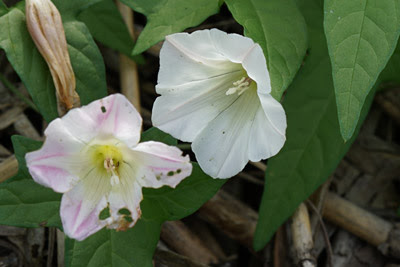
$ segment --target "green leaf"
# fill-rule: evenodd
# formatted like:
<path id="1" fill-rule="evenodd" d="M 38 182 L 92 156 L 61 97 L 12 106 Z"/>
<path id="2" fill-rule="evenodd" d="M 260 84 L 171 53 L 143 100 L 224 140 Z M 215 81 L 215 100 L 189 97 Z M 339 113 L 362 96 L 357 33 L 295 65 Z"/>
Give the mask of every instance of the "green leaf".
<path id="1" fill-rule="evenodd" d="M 71 239 L 66 239 L 66 245 L 65 262 L 67 267 L 87 267 L 110 266 L 126 267 L 131 266 L 143 267 L 152 266 L 152 257 L 157 245 L 159 239 L 161 224 L 157 222 L 140 219 L 133 228 L 123 232 L 117 232 L 113 230 L 104 229 L 83 241 L 79 242 Z"/>
<path id="2" fill-rule="evenodd" d="M 17 175 L 10 179 L 0 184 L 0 224 L 24 227 L 29 227 L 50 226 L 61 227 L 61 223 L 59 215 L 59 204 L 61 195 L 48 188 L 43 187 L 33 181 L 28 172 L 25 161 L 25 153 L 39 149 L 42 143 L 20 136 L 13 136 L 12 139 L 15 150 L 15 154 L 19 164 L 19 171 Z"/>
<path id="3" fill-rule="evenodd" d="M 307 30 L 305 21 L 294 0 L 225 0 L 226 4 L 236 20 L 244 27 L 244 34 L 252 39 L 262 47 L 267 60 L 268 69 L 270 74 L 272 90 L 271 95 L 279 101 L 283 93 L 290 84 L 302 63 L 307 47 Z"/>
<path id="4" fill-rule="evenodd" d="M 196 26 L 202 22 L 208 17 L 219 12 L 220 4 L 218 0 L 120 0 L 124 3 L 136 11 L 143 14 L 147 17 L 147 22 L 146 26 L 139 37 L 132 53 L 136 55 L 146 50 L 158 42 L 164 39 L 166 35 L 182 31 L 187 28 Z"/>
<path id="5" fill-rule="evenodd" d="M 176 146 L 177 144 L 177 140 L 170 135 L 166 133 L 165 133 L 159 129 L 154 127 L 153 127 L 142 133 L 141 140 L 141 142 L 152 141 L 158 141 L 164 143 L 168 145 Z"/>
<path id="6" fill-rule="evenodd" d="M 395 48 L 400 32 L 400 3 L 396 0 L 366 0 L 358 1 L 336 0 L 327 0 L 324 7 L 325 12 L 324 25 L 332 66 L 340 128 L 341 133 L 345 142 L 351 138 L 355 130 L 366 98 L 376 81 L 380 73 L 387 63 Z"/>
<path id="7" fill-rule="evenodd" d="M 2 0 L 0 0 L 0 17 L 7 13 L 8 12 L 8 8 L 4 3 Z"/>
<path id="8" fill-rule="evenodd" d="M 134 46 L 134 43 L 122 18 L 114 2 L 109 0 L 104 0 L 79 13 L 78 19 L 84 22 L 89 29 L 94 38 L 105 45 L 122 53 L 130 57 L 138 63 L 144 63 L 144 59 L 140 56 L 132 57 L 131 53 Z"/>
<path id="9" fill-rule="evenodd" d="M 38 109 L 48 123 L 58 116 L 54 84 L 50 72 L 46 63 L 36 48 L 27 30 L 25 23 L 25 16 L 23 12 L 18 9 L 11 9 L 8 13 L 0 18 L 0 48 L 4 49 L 8 59 L 25 85 Z"/>
<path id="10" fill-rule="evenodd" d="M 61 0 L 52 0 L 53 4 L 54 3 L 61 14 L 64 22 L 70 20 L 75 20 L 75 19 L 79 14 L 79 13 L 83 11 L 92 5 L 93 5 L 103 0 L 84 0 L 86 1 L 78 0 L 67 0 L 69 1 Z"/>
<path id="11" fill-rule="evenodd" d="M 193 163 L 193 168 L 192 175 L 189 177 L 184 179 L 175 189 L 165 186 L 159 189 L 143 188 L 144 197 L 141 206 L 143 213 L 143 217 L 147 219 L 162 220 L 178 220 L 191 214 L 202 206 L 209 199 L 216 194 L 219 189 L 226 181 L 225 179 L 214 179 L 205 174 L 200 168 L 197 163 Z"/>
<path id="12" fill-rule="evenodd" d="M 287 134 L 287 140 L 283 148 L 278 155 L 269 160 L 266 175 L 266 182 L 259 212 L 259 219 L 254 237 L 254 248 L 259 251 L 268 241 L 276 230 L 314 190 L 328 178 L 352 143 L 353 139 L 345 143 L 340 135 L 337 114 L 330 61 L 323 30 L 323 0 L 301 0 L 299 2 L 308 25 L 310 45 L 310 54 L 307 58 L 303 67 L 293 82 L 285 97 L 283 105 L 287 114 L 288 123 Z M 362 112 L 362 117 L 366 116 L 373 97 L 372 91 Z"/>
<path id="13" fill-rule="evenodd" d="M 105 68 L 102 56 L 97 46 L 93 40 L 89 32 L 84 23 L 76 21 L 69 21 L 64 23 L 64 27 L 72 66 L 76 77 L 76 89 L 80 97 L 82 105 L 87 104 L 95 100 L 105 97 L 107 94 L 107 88 L 105 74 Z"/>
<path id="14" fill-rule="evenodd" d="M 395 50 L 392 55 L 387 64 L 385 68 L 381 73 L 378 79 L 378 81 L 383 83 L 386 84 L 390 83 L 392 84 L 391 88 L 392 87 L 400 85 L 400 74 L 399 76 L 400 70 L 400 44 L 398 43 Z"/>

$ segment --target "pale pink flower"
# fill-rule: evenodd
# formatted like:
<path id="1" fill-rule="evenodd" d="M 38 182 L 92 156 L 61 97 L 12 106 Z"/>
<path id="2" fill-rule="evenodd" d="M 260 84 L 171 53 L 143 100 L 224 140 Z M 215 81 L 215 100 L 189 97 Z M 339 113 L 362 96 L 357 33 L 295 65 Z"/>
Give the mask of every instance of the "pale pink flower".
<path id="1" fill-rule="evenodd" d="M 142 120 L 139 114 L 132 105 L 123 95 L 115 94 L 93 102 L 86 106 L 70 110 L 66 115 L 51 122 L 45 132 L 46 138 L 42 149 L 26 154 L 26 160 L 29 171 L 35 181 L 62 194 L 60 213 L 64 231 L 71 238 L 82 240 L 104 227 L 120 230 L 124 230 L 134 225 L 141 215 L 140 204 L 142 197 L 142 187 L 158 188 L 164 186 L 176 187 L 180 181 L 191 174 L 192 167 L 188 156 L 183 157 L 182 152 L 178 148 L 152 141 L 139 143 Z M 100 212 L 107 208 L 109 209 L 110 217 L 100 220 Z"/>
<path id="2" fill-rule="evenodd" d="M 177 138 L 183 141 L 192 142 L 192 148 L 201 167 L 206 173 L 215 178 L 228 178 L 242 170 L 249 160 L 254 161 L 259 161 L 273 156 L 279 152 L 285 142 L 286 116 L 282 105 L 271 96 L 271 88 L 269 75 L 264 54 L 260 46 L 249 38 L 234 34 L 228 34 L 216 29 L 198 31 L 191 33 L 180 33 L 167 36 L 160 53 L 160 68 L 156 90 L 160 94 L 153 106 L 152 121 L 155 126 Z"/>

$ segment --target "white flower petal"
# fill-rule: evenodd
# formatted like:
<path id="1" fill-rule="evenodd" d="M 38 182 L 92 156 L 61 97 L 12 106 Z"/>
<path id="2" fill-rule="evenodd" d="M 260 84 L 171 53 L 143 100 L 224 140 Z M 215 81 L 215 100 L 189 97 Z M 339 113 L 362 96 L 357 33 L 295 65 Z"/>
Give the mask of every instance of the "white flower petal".
<path id="1" fill-rule="evenodd" d="M 142 192 L 141 186 L 135 181 L 134 176 L 136 172 L 131 173 L 129 168 L 121 168 L 120 173 L 120 183 L 112 187 L 110 194 L 109 192 L 108 200 L 110 209 L 111 223 L 107 227 L 111 229 L 124 230 L 133 226 L 141 216 L 140 203 L 143 197 Z M 123 209 L 127 209 L 131 213 L 128 215 L 124 214 L 120 211 Z M 129 217 L 131 220 L 123 218 L 125 216 Z"/>
<path id="2" fill-rule="evenodd" d="M 84 143 L 89 143 L 95 137 L 107 137 L 109 134 L 123 141 L 129 146 L 133 146 L 137 144 L 140 138 L 140 134 L 142 119 L 131 103 L 122 94 L 114 94 L 99 100 L 94 101 L 88 105 L 70 110 L 65 116 L 50 123 L 45 132 L 45 136 L 57 136 L 62 133 L 69 134 Z M 57 123 L 57 130 L 54 129 L 54 123 Z"/>
<path id="3" fill-rule="evenodd" d="M 258 91 L 258 96 L 261 102 L 262 107 L 266 116 L 275 130 L 275 131 L 279 133 L 280 135 L 285 136 L 287 126 L 286 115 L 282 105 L 269 94 L 260 94 Z"/>
<path id="4" fill-rule="evenodd" d="M 52 126 L 50 130 L 53 133 L 47 137 L 45 142 L 41 149 L 33 152 L 27 153 L 25 157 L 28 168 L 31 175 L 36 182 L 47 187 L 51 187 L 54 191 L 62 193 L 71 189 L 79 179 L 80 170 L 86 167 L 87 160 L 80 158 L 78 152 L 85 146 L 68 132 L 65 132 L 60 120 L 56 120 L 50 125 Z"/>
<path id="5" fill-rule="evenodd" d="M 283 146 L 286 139 L 285 135 L 278 132 L 267 116 L 262 108 L 259 108 L 254 119 L 250 133 L 248 149 L 248 156 L 249 160 L 256 162 L 273 156 L 277 154 Z M 282 114 L 285 115 L 283 110 L 281 107 Z"/>
<path id="6" fill-rule="evenodd" d="M 211 40 L 214 46 L 219 53 L 231 61 L 237 63 L 242 63 L 247 54 L 255 45 L 252 39 L 236 34 L 229 34 L 224 32 L 216 29 L 209 30 Z"/>
<path id="7" fill-rule="evenodd" d="M 200 165 L 204 172 L 215 178 L 228 178 L 233 176 L 242 170 L 249 160 L 248 155 L 248 141 L 251 136 L 251 130 L 257 110 L 261 108 L 257 95 L 254 89 L 243 94 L 228 108 L 217 117 L 197 136 L 192 144 L 192 148 Z"/>
<path id="8" fill-rule="evenodd" d="M 82 180 L 71 190 L 63 195 L 60 210 L 60 214 L 64 231 L 68 236 L 77 240 L 81 240 L 98 231 L 106 225 L 108 221 L 99 219 L 100 212 L 107 207 L 106 194 L 110 189 L 109 178 L 93 169 L 93 171 L 89 172 L 86 177 Z"/>
<path id="9" fill-rule="evenodd" d="M 153 106 L 152 119 L 153 125 L 181 140 L 189 142 L 193 141 L 194 139 L 208 123 L 224 110 L 237 99 L 238 95 L 225 95 L 229 88 L 232 87 L 232 82 L 241 78 L 242 74 L 241 71 L 224 75 L 206 80 L 191 83 L 175 87 L 175 91 L 168 93 L 157 98 Z"/>
<path id="10" fill-rule="evenodd" d="M 191 174 L 192 166 L 188 155 L 182 157 L 182 151 L 175 147 L 166 145 L 162 143 L 150 141 L 148 142 L 141 143 L 132 150 L 133 158 L 140 162 L 140 168 L 136 178 L 139 184 L 144 187 L 158 188 L 166 185 L 175 188 L 183 179 Z"/>
<path id="11" fill-rule="evenodd" d="M 163 46 L 160 52 L 160 70 L 158 76 L 158 84 L 156 88 L 158 94 L 162 94 L 167 90 L 173 89 L 177 86 L 188 83 L 204 80 L 242 69 L 241 65 L 230 62 L 227 58 L 220 54 L 216 49 L 213 42 L 210 38 L 210 33 L 207 29 L 190 34 L 186 33 L 180 33 L 167 36 Z"/>
<path id="12" fill-rule="evenodd" d="M 247 72 L 248 76 L 257 83 L 257 91 L 261 93 L 266 94 L 271 92 L 271 83 L 269 74 L 266 63 L 265 57 L 263 53 L 262 48 L 256 43 L 247 53 L 243 60 L 242 65 L 243 63 L 243 67 Z"/>

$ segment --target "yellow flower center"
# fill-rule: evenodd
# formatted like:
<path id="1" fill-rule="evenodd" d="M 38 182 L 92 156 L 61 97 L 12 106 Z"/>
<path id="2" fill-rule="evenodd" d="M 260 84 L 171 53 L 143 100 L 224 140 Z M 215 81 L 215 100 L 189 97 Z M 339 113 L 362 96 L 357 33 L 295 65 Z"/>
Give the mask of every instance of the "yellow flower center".
<path id="1" fill-rule="evenodd" d="M 109 174 L 111 178 L 110 182 L 112 186 L 119 184 L 119 174 L 118 170 L 122 162 L 122 155 L 119 149 L 112 145 L 95 145 L 92 154 L 92 158 L 94 165 L 98 167 L 101 172 L 105 172 Z"/>

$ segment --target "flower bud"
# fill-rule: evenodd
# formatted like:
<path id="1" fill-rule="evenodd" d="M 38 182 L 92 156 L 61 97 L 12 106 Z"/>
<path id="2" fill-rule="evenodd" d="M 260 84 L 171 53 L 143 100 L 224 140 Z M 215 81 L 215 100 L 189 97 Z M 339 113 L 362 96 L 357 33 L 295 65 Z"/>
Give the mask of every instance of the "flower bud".
<path id="1" fill-rule="evenodd" d="M 53 3 L 49 0 L 26 0 L 26 14 L 27 26 L 31 36 L 39 51 L 47 63 L 50 69 L 56 90 L 58 105 L 58 110 L 61 115 L 71 108 L 76 107 L 80 105 L 80 100 L 78 95 L 75 90 L 76 85 L 75 76 L 71 64 L 68 51 L 66 39 L 61 17 L 59 12 Z"/>

